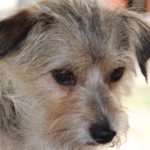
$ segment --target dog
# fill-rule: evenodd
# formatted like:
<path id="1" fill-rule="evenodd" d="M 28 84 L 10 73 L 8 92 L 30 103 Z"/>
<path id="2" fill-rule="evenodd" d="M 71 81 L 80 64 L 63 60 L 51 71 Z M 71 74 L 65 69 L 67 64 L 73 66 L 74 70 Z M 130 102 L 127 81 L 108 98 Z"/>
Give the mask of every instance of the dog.
<path id="1" fill-rule="evenodd" d="M 150 56 L 150 26 L 143 20 L 143 16 L 134 12 L 120 8 L 116 9 L 111 9 L 97 0 L 46 0 L 28 8 L 24 8 L 12 16 L 0 21 L 0 150 L 89 150 L 104 149 L 116 146 L 118 149 L 124 140 L 129 127 L 128 122 L 128 117 L 126 113 L 126 109 L 122 104 L 121 97 L 129 93 L 135 73 L 135 64 L 138 63 L 141 70 L 147 81 L 147 62 Z"/>

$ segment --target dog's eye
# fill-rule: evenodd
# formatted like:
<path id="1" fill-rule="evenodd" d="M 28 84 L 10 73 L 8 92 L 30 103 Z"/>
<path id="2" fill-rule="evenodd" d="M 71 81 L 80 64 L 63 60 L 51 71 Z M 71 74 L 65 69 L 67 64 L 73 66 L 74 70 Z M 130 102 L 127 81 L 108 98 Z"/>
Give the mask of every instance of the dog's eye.
<path id="1" fill-rule="evenodd" d="M 111 77 L 111 82 L 116 82 L 117 81 L 123 76 L 125 68 L 124 67 L 120 67 L 116 69 L 112 72 Z"/>
<path id="2" fill-rule="evenodd" d="M 62 85 L 71 85 L 72 86 L 76 84 L 76 80 L 75 76 L 72 71 L 71 71 L 67 69 L 57 69 L 53 71 L 52 74 L 57 83 L 61 84 Z"/>

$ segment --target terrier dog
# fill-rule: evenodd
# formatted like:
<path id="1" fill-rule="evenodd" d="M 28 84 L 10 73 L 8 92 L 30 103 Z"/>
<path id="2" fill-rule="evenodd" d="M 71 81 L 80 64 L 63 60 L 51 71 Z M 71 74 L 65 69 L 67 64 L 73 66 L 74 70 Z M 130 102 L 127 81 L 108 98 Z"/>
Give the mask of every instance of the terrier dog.
<path id="1" fill-rule="evenodd" d="M 0 150 L 86 150 L 105 149 L 111 146 L 119 146 L 122 142 L 128 130 L 128 117 L 122 104 L 120 96 L 128 93 L 131 85 L 132 77 L 135 73 L 135 65 L 137 61 L 144 76 L 147 80 L 146 63 L 150 56 L 150 29 L 149 25 L 145 23 L 141 15 L 127 10 L 117 9 L 112 9 L 107 7 L 97 0 L 49 0 L 40 2 L 36 5 L 20 11 L 16 14 L 0 22 Z"/>

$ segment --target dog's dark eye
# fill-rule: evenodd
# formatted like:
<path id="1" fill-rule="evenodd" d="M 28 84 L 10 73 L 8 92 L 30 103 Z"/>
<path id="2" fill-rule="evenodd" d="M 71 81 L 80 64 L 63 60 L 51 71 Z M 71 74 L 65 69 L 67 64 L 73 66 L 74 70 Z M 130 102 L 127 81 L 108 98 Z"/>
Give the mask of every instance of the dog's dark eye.
<path id="1" fill-rule="evenodd" d="M 116 82 L 117 81 L 123 76 L 125 68 L 124 67 L 120 67 L 116 69 L 112 72 L 111 77 L 111 82 Z"/>
<path id="2" fill-rule="evenodd" d="M 76 80 L 75 76 L 72 71 L 71 71 L 67 69 L 57 69 L 52 72 L 53 76 L 57 83 L 61 84 L 62 85 L 71 85 L 72 86 L 76 84 Z"/>

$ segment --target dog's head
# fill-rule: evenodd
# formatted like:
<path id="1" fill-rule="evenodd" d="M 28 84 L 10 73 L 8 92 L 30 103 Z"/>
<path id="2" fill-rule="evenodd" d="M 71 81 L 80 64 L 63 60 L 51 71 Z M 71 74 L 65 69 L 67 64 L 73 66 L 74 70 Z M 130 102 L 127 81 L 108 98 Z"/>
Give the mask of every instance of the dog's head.
<path id="1" fill-rule="evenodd" d="M 142 16 L 126 10 L 112 10 L 100 5 L 96 0 L 61 0 L 54 1 L 50 1 L 42 2 L 38 5 L 22 11 L 11 17 L 0 22 L 0 93 L 0 131 L 2 138 L 7 136 L 7 141 L 17 141 L 21 145 L 21 149 L 37 149 L 41 150 L 56 149 L 89 149 L 94 148 L 99 145 L 105 145 L 111 141 L 114 144 L 118 143 L 121 136 L 125 134 L 128 128 L 127 116 L 121 103 L 120 98 L 121 93 L 127 93 L 131 82 L 132 76 L 135 72 L 135 62 L 137 60 L 144 76 L 147 80 L 146 63 L 150 56 L 150 27 L 142 20 Z M 9 143 L 5 145 L 14 146 Z M 5 147 L 6 150 L 10 148 Z M 6 146 L 2 143 L 3 147 Z"/>

